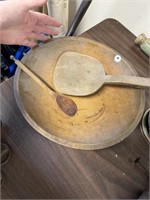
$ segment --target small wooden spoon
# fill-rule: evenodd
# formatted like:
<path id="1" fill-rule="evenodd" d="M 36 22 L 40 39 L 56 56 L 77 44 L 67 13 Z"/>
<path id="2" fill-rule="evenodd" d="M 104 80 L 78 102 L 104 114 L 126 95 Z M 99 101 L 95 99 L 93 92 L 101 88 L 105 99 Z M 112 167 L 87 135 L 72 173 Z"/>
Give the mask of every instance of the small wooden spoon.
<path id="1" fill-rule="evenodd" d="M 46 90 L 49 92 L 49 93 L 56 101 L 59 106 L 64 113 L 70 116 L 74 116 L 77 111 L 77 106 L 73 100 L 68 97 L 65 96 L 60 94 L 59 93 L 54 91 L 49 88 L 51 86 L 49 86 L 45 83 L 38 77 L 28 68 L 21 62 L 19 60 L 15 59 L 15 58 L 12 54 L 10 57 L 21 69 L 35 81 Z"/>
<path id="2" fill-rule="evenodd" d="M 106 75 L 103 66 L 98 60 L 86 55 L 79 54 L 74 52 L 64 52 L 66 53 L 62 54 L 58 61 L 54 74 L 54 83 L 56 90 L 60 92 L 61 93 L 74 96 L 86 96 L 94 93 L 100 89 L 104 84 L 119 85 L 121 85 L 144 88 L 150 87 L 150 78 L 146 78 L 134 76 L 124 75 Z"/>

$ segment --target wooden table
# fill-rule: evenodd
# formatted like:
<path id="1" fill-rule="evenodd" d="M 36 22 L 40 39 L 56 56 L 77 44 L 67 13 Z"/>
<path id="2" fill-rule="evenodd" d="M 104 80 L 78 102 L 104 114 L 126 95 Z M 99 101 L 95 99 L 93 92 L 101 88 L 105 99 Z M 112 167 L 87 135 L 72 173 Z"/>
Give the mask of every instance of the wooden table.
<path id="1" fill-rule="evenodd" d="M 2 125 L 2 141 L 8 143 L 12 150 L 12 157 L 8 164 L 1 168 L 5 175 L 5 182 L 2 188 L 2 198 L 19 199 L 89 199 L 93 198 L 98 199 L 129 199 L 138 198 L 141 193 L 148 188 L 149 162 L 149 152 L 148 143 L 140 131 L 140 123 L 132 134 L 123 141 L 118 144 L 106 149 L 92 151 L 78 150 L 65 147 L 54 143 L 45 138 L 38 133 L 26 122 L 16 104 L 13 92 L 13 78 L 1 84 L 1 97 L 2 113 L 1 117 Z M 118 51 L 130 62 L 134 65 L 137 72 L 144 77 L 148 77 L 149 73 L 149 63 L 148 58 L 134 43 L 135 36 L 116 20 L 111 19 L 107 19 L 86 32 L 81 36 L 93 39 L 106 44 Z M 149 90 L 147 88 L 146 93 L 146 105 L 145 110 L 148 106 L 148 100 Z"/>

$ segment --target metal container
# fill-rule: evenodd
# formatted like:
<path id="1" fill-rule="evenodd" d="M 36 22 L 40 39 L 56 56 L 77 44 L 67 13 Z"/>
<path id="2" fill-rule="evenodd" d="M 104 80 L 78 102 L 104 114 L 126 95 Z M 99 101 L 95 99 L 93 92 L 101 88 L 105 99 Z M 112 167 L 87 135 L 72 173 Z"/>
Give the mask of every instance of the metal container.
<path id="1" fill-rule="evenodd" d="M 147 140 L 148 140 L 149 143 L 150 141 L 150 108 L 146 110 L 142 118 L 141 125 L 142 132 Z"/>

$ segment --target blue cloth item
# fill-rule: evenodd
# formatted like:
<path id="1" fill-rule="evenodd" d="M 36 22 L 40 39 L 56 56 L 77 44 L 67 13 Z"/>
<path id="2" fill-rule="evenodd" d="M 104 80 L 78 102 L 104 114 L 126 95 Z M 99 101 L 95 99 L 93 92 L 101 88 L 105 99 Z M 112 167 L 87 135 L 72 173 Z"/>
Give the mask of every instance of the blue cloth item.
<path id="1" fill-rule="evenodd" d="M 30 50 L 30 47 L 20 46 L 19 47 L 16 53 L 15 54 L 15 58 L 19 60 L 21 60 L 24 55 Z M 17 67 L 17 65 L 13 62 L 9 67 L 8 73 L 7 74 L 8 79 L 9 78 L 14 75 Z"/>

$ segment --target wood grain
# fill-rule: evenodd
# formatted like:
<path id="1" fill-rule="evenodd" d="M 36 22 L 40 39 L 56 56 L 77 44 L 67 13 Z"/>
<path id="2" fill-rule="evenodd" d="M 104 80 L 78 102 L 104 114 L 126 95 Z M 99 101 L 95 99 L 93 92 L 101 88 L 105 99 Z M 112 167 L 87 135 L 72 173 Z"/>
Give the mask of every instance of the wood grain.
<path id="1" fill-rule="evenodd" d="M 18 105 L 23 115 L 30 125 L 41 134 L 51 140 L 59 144 L 77 149 L 92 150 L 101 149 L 118 143 L 128 136 L 137 126 L 143 114 L 145 103 L 145 97 L 144 90 L 126 87 L 112 86 L 105 86 L 92 95 L 87 97 L 77 97 L 71 96 L 71 99 L 76 103 L 78 110 L 76 114 L 72 117 L 69 117 L 64 114 L 54 102 L 47 91 L 42 90 L 32 79 L 19 69 L 18 68 L 15 78 L 14 91 Z M 97 42 L 81 37 L 68 37 L 52 41 L 43 45 L 36 50 L 33 50 L 25 56 L 24 64 L 30 68 L 35 74 L 39 74 L 41 79 L 48 84 L 53 87 L 54 83 L 54 76 L 53 74 L 57 66 L 58 59 L 65 52 L 71 51 L 94 58 L 98 63 L 98 70 L 100 67 L 99 63 L 103 63 L 103 67 L 101 71 L 96 72 L 96 75 L 90 84 L 96 83 L 95 79 L 100 80 L 98 75 L 102 75 L 102 70 L 106 70 L 106 74 L 120 74 L 137 75 L 123 57 L 120 63 L 113 62 L 117 52 Z M 75 59 L 71 56 L 72 67 L 73 71 L 68 73 L 73 75 L 70 80 L 75 80 L 75 82 L 82 81 L 81 79 L 87 80 L 80 75 L 75 74 L 74 70 L 79 63 L 79 59 Z M 85 71 L 85 63 L 82 56 L 83 68 L 81 63 L 78 71 L 82 74 L 81 67 Z M 62 63 L 61 64 L 63 71 L 57 76 L 64 76 L 61 74 L 68 72 L 70 68 L 66 72 Z M 83 82 L 78 89 L 82 91 L 81 85 L 86 85 L 88 84 Z M 74 85 L 74 81 L 67 84 L 68 88 L 69 84 Z M 65 62 L 70 63 L 66 58 L 65 56 Z M 64 77 L 65 81 L 63 79 L 62 82 L 66 82 L 66 77 Z M 81 78 L 77 80 L 77 75 Z M 93 73 L 93 68 L 91 64 L 92 71 Z M 95 68 L 95 63 L 93 65 Z"/>
<path id="2" fill-rule="evenodd" d="M 48 92 L 49 96 L 50 94 L 54 100 L 59 106 L 62 111 L 66 114 L 70 116 L 73 116 L 77 111 L 77 105 L 68 97 L 62 95 L 52 90 L 50 86 L 49 88 L 46 83 L 45 83 L 26 66 L 23 63 L 16 59 L 15 58 L 14 56 L 11 56 L 11 59 L 14 60 L 14 61 L 17 65 L 19 67 L 32 79 L 39 85 Z"/>
<path id="3" fill-rule="evenodd" d="M 138 198 L 143 191 L 147 189 L 149 180 L 149 148 L 146 140 L 140 130 L 140 124 L 130 136 L 118 144 L 106 149 L 93 151 L 76 150 L 58 145 L 43 137 L 29 126 L 21 114 L 15 102 L 13 91 L 13 80 L 11 79 L 1 84 L 1 99 L 2 109 L 1 113 L 2 129 L 2 140 L 8 143 L 12 150 L 12 157 L 9 163 L 2 168 L 5 175 L 5 182 L 2 188 L 1 193 L 3 199 L 78 199 L 131 199 Z M 122 54 L 136 69 L 140 76 L 149 77 L 149 64 L 148 59 L 134 43 L 135 36 L 118 22 L 111 19 L 107 19 L 82 35 L 85 37 L 91 38 L 104 43 L 112 47 Z M 146 107 L 148 107 L 148 100 L 149 90 L 146 90 Z"/>

